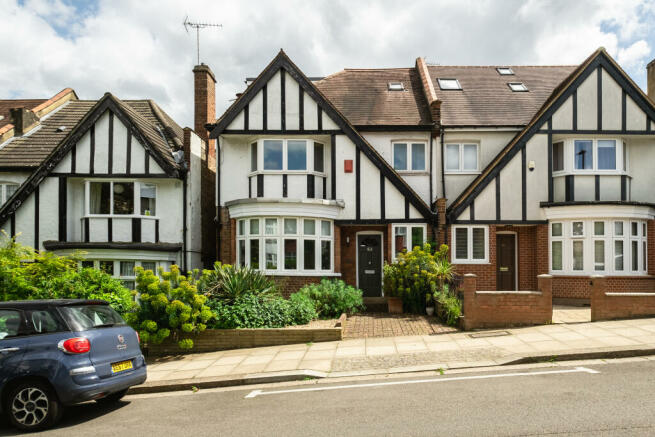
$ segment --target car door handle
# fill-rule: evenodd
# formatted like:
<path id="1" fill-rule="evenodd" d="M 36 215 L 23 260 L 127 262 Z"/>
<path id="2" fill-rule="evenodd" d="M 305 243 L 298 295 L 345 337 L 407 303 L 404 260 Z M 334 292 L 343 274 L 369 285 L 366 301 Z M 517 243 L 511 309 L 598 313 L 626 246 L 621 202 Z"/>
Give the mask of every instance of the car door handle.
<path id="1" fill-rule="evenodd" d="M 16 352 L 20 350 L 20 348 L 14 347 L 9 347 L 11 348 L 6 348 L 0 349 L 0 353 L 5 353 Z"/>

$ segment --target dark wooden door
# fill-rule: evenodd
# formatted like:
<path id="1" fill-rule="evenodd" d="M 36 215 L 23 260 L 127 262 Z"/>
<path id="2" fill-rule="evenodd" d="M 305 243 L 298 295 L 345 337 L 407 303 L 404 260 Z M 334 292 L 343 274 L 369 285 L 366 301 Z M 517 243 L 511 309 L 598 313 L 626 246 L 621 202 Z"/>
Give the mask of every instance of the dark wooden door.
<path id="1" fill-rule="evenodd" d="M 382 274 L 381 270 L 382 264 L 382 252 L 381 235 L 372 235 L 364 234 L 357 236 L 358 254 L 358 281 L 359 287 L 363 292 L 363 296 L 368 297 L 378 297 L 382 295 Z"/>
<path id="2" fill-rule="evenodd" d="M 515 251 L 516 245 L 516 236 L 513 234 L 497 234 L 497 240 L 496 244 L 497 250 L 497 257 L 496 261 L 497 267 L 497 290 L 502 291 L 512 291 L 517 289 L 515 281 L 516 275 L 516 255 Z"/>

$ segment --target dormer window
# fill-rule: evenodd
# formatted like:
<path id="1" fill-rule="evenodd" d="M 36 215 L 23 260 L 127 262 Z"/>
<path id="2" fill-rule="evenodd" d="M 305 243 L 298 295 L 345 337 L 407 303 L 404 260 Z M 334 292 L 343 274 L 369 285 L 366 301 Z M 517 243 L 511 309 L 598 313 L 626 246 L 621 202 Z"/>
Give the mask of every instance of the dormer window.
<path id="1" fill-rule="evenodd" d="M 527 86 L 523 83 L 521 82 L 515 82 L 513 83 L 508 83 L 508 85 L 513 92 L 527 92 L 528 90 Z"/>
<path id="2" fill-rule="evenodd" d="M 514 74 L 513 70 L 509 67 L 498 67 L 497 70 L 500 75 L 514 75 Z"/>
<path id="3" fill-rule="evenodd" d="M 438 78 L 438 83 L 441 90 L 460 90 L 462 89 L 460 84 L 458 80 L 453 78 Z"/>
<path id="4" fill-rule="evenodd" d="M 404 84 L 401 82 L 389 82 L 388 85 L 388 90 L 391 91 L 403 91 L 404 89 Z"/>

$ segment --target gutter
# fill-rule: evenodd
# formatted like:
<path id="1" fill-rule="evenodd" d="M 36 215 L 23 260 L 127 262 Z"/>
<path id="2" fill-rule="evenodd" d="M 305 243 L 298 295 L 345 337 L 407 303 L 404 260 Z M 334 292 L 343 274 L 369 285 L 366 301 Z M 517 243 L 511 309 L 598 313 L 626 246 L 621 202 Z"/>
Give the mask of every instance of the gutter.
<path id="1" fill-rule="evenodd" d="M 221 192 L 220 178 L 221 174 L 220 169 L 220 144 L 221 136 L 217 136 L 215 144 L 216 168 L 216 184 L 215 207 L 215 218 L 214 220 L 216 224 L 216 259 L 224 263 L 227 261 L 225 260 L 221 260 L 220 257 L 221 237 L 220 234 L 222 227 L 220 210 Z"/>
<path id="2" fill-rule="evenodd" d="M 440 130 L 440 144 L 441 164 L 442 186 L 442 198 L 446 198 L 445 174 L 444 153 L 444 131 L 443 126 Z"/>

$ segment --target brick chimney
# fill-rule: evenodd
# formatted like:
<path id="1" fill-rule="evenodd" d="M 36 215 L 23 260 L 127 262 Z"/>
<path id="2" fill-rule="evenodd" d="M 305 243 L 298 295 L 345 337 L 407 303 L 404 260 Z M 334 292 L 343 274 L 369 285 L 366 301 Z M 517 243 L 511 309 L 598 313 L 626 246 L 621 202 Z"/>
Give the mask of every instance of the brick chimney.
<path id="1" fill-rule="evenodd" d="M 205 127 L 206 123 L 215 123 L 216 119 L 215 112 L 215 87 L 216 79 L 210 67 L 204 64 L 200 64 L 193 67 L 194 79 L 194 130 L 201 138 L 207 142 L 208 152 L 213 158 L 215 154 L 214 140 L 210 141 L 208 137 L 209 133 Z"/>
<path id="2" fill-rule="evenodd" d="M 655 103 L 655 58 L 647 66 L 647 94 L 650 99 Z"/>
<path id="3" fill-rule="evenodd" d="M 11 122 L 14 126 L 14 130 L 15 136 L 20 136 L 29 131 L 40 123 L 39 118 L 35 113 L 28 109 L 24 108 L 11 108 L 10 111 Z"/>

